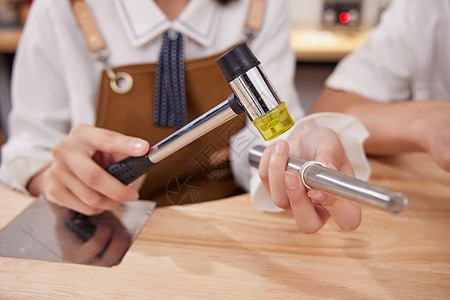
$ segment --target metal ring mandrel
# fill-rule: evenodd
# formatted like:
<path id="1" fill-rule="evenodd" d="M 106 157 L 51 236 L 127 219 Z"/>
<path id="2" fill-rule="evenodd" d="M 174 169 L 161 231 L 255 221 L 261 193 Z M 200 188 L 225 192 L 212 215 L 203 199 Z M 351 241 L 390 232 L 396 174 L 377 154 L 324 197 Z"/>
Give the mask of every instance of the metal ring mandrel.
<path id="1" fill-rule="evenodd" d="M 326 166 L 322 163 L 317 161 L 307 161 L 303 164 L 302 164 L 299 171 L 302 182 L 304 186 L 308 189 L 312 189 L 312 187 L 307 184 L 305 178 L 305 172 L 307 168 L 313 165 L 319 165 L 323 167 L 325 167 Z"/>
<path id="2" fill-rule="evenodd" d="M 313 188 L 365 204 L 394 213 L 398 213 L 404 210 L 409 201 L 400 193 L 391 191 L 382 187 L 369 183 L 328 168 L 324 167 L 320 163 L 312 161 L 310 162 L 291 155 L 290 154 L 286 168 L 300 172 L 303 183 L 308 188 Z M 256 146 L 249 150 L 249 161 L 252 166 L 258 168 L 265 146 Z"/>

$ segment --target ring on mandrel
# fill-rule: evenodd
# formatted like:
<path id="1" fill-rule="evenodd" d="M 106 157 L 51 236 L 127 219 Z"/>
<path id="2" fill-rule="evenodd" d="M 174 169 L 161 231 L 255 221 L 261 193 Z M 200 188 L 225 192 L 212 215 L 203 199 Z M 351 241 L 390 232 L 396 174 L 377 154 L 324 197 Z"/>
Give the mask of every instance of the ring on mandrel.
<path id="1" fill-rule="evenodd" d="M 301 167 L 299 171 L 302 182 L 304 186 L 308 189 L 312 189 L 306 182 L 304 176 L 305 176 L 305 172 L 307 168 L 313 165 L 319 165 L 324 167 L 326 166 L 322 163 L 317 161 L 306 161 Z"/>

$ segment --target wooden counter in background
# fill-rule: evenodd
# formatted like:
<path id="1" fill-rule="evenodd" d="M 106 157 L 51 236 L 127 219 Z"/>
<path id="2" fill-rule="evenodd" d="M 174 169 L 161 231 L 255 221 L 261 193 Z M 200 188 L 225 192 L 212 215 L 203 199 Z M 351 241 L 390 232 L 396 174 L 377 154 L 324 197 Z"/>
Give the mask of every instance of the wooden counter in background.
<path id="1" fill-rule="evenodd" d="M 308 62 L 337 62 L 345 56 L 362 45 L 366 41 L 370 28 L 346 29 L 338 29 L 334 30 L 315 28 L 293 27 L 291 32 L 290 43 L 296 55 L 297 61 Z"/>
<path id="2" fill-rule="evenodd" d="M 370 29 L 340 30 L 333 31 L 315 28 L 292 27 L 291 36 L 291 45 L 294 50 L 299 61 L 330 62 L 337 62 L 346 55 L 363 44 Z M 21 29 L 0 29 L 0 53 L 14 53 L 20 38 Z"/>
<path id="3" fill-rule="evenodd" d="M 21 29 L 6 29 L 0 28 L 0 53 L 14 53 L 18 44 L 20 37 L 21 33 Z"/>
<path id="4" fill-rule="evenodd" d="M 289 212 L 278 214 L 263 213 L 252 206 L 247 195 L 199 204 L 156 208 L 120 265 L 111 268 L 0 257 L 0 299 L 59 299 L 63 298 L 86 299 L 334 299 L 448 299 L 450 292 L 450 173 L 440 170 L 426 154 L 411 154 L 395 157 L 370 160 L 373 172 L 370 182 L 404 193 L 410 201 L 408 209 L 396 215 L 364 206 L 362 225 L 355 232 L 341 232 L 331 220 L 318 234 L 308 235 L 299 233 Z M 0 228 L 6 225 L 34 199 L 3 188 L 0 191 Z"/>
<path id="5" fill-rule="evenodd" d="M 9 25 L 14 27 L 12 28 L 4 27 L 0 27 L 0 53 L 15 53 L 20 37 L 22 29 L 26 21 L 32 0 L 23 0 L 19 1 L 10 1 L 12 5 L 14 5 L 17 10 L 17 25 Z M 5 4 L 8 5 L 8 3 Z"/>

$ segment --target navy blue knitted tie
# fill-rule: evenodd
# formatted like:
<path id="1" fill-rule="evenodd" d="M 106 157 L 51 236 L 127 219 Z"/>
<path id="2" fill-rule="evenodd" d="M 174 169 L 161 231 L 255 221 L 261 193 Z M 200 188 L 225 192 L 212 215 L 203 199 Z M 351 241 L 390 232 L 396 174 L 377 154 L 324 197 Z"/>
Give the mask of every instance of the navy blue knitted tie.
<path id="1" fill-rule="evenodd" d="M 175 31 L 171 30 L 164 34 L 164 37 L 156 72 L 154 106 L 154 125 L 158 126 L 173 127 L 179 129 L 187 123 L 186 99 L 185 82 L 183 44 L 183 38 L 181 34 Z"/>

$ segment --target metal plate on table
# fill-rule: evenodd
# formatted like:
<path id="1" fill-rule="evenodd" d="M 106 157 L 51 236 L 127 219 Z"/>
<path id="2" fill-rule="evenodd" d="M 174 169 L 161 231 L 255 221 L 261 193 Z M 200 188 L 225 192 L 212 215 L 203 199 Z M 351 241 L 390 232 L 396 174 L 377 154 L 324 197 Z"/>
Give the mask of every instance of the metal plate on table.
<path id="1" fill-rule="evenodd" d="M 0 232 L 0 256 L 41 260 L 56 262 L 63 262 L 104 266 L 113 266 L 119 264 L 127 251 L 139 233 L 148 218 L 156 206 L 156 202 L 144 200 L 124 203 L 114 211 L 107 211 L 95 216 L 86 216 L 59 206 L 46 200 L 44 196 L 39 196 L 33 203 L 20 214 Z"/>

